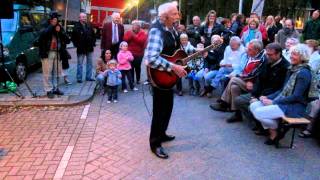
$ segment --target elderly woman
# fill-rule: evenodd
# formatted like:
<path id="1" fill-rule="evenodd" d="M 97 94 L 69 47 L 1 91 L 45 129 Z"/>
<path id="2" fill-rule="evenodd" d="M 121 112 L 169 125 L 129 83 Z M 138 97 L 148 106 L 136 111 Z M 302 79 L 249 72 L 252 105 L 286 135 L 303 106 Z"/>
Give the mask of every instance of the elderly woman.
<path id="1" fill-rule="evenodd" d="M 141 25 L 139 21 L 135 20 L 132 23 L 132 29 L 127 31 L 124 35 L 124 39 L 128 44 L 128 50 L 133 54 L 134 58 L 134 59 L 131 64 L 131 73 L 133 81 L 136 73 L 136 83 L 138 84 L 140 83 L 141 69 L 141 64 L 144 53 L 145 45 L 146 47 L 147 36 L 146 32 L 141 29 Z"/>
<path id="2" fill-rule="evenodd" d="M 96 68 L 96 79 L 99 86 L 101 92 L 104 93 L 104 91 L 102 91 L 104 88 L 105 79 L 104 72 L 107 68 L 107 62 L 111 60 L 112 56 L 111 52 L 110 50 L 106 50 L 104 53 L 104 56 L 99 58 L 97 61 Z"/>
<path id="3" fill-rule="evenodd" d="M 268 96 L 261 96 L 258 101 L 251 103 L 249 107 L 251 112 L 258 121 L 260 121 L 264 129 L 269 129 L 270 136 L 269 137 L 265 144 L 270 145 L 278 145 L 279 140 L 284 137 L 284 133 L 277 134 L 279 133 L 277 131 L 279 118 L 285 116 L 295 118 L 299 117 L 303 117 L 308 103 L 308 96 L 312 78 L 310 67 L 308 63 L 310 57 L 310 53 L 309 49 L 306 45 L 302 44 L 298 44 L 290 49 L 291 54 L 290 58 L 291 62 L 291 66 L 288 72 L 284 86 L 281 91 L 279 91 Z"/>
<path id="4" fill-rule="evenodd" d="M 237 67 L 240 65 L 240 61 L 241 57 L 245 52 L 245 48 L 242 46 L 240 38 L 236 36 L 232 36 L 230 40 L 230 45 L 226 47 L 225 51 L 224 52 L 224 57 L 222 61 L 220 62 L 220 66 L 219 70 L 213 71 L 213 77 L 211 81 L 211 86 L 215 89 L 217 89 L 220 85 L 220 80 L 227 75 L 233 71 L 233 68 Z"/>
<path id="5" fill-rule="evenodd" d="M 213 35 L 211 39 L 211 43 L 214 44 L 223 43 L 222 45 L 215 49 L 210 50 L 209 52 L 204 54 L 204 63 L 203 68 L 199 71 L 198 71 L 196 75 L 196 79 L 200 82 L 200 81 L 204 80 L 204 85 L 202 93 L 201 92 L 200 96 L 203 96 L 208 94 L 209 97 L 210 95 L 209 93 L 213 90 L 210 88 L 210 84 L 211 80 L 215 75 L 215 70 L 218 70 L 220 62 L 223 58 L 225 47 L 225 46 L 222 39 L 219 35 Z"/>

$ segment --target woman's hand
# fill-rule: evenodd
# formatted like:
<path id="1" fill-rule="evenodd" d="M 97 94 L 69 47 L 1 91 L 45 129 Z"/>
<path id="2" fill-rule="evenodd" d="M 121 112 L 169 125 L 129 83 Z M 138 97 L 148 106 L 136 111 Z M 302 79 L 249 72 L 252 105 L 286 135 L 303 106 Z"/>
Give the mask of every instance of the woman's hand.
<path id="1" fill-rule="evenodd" d="M 273 103 L 273 101 L 269 99 L 265 98 L 267 99 L 263 99 L 262 102 L 265 106 L 272 105 Z"/>

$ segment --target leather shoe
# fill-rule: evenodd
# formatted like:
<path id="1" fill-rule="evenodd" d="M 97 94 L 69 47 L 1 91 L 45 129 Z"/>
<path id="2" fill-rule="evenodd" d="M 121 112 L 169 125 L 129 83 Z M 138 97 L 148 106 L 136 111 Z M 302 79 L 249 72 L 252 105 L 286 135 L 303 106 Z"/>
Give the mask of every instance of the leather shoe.
<path id="1" fill-rule="evenodd" d="M 160 147 L 151 148 L 151 151 L 158 157 L 162 159 L 168 159 L 169 157 L 167 153 L 165 152 L 164 148 L 160 146 Z"/>
<path id="2" fill-rule="evenodd" d="M 61 90 L 57 89 L 56 90 L 55 89 L 53 93 L 57 95 L 64 95 L 64 94 Z"/>
<path id="3" fill-rule="evenodd" d="M 235 114 L 226 120 L 227 122 L 228 123 L 232 123 L 239 122 L 243 121 L 242 120 L 241 114 L 240 116 L 235 113 Z"/>
<path id="4" fill-rule="evenodd" d="M 175 136 L 171 135 L 166 135 L 162 138 L 162 142 L 166 142 L 171 141 L 175 139 Z"/>

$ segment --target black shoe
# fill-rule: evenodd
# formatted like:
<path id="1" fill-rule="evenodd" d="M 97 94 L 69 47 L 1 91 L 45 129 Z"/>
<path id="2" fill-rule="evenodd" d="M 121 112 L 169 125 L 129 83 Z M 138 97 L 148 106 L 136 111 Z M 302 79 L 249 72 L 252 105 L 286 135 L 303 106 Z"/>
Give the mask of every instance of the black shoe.
<path id="1" fill-rule="evenodd" d="M 210 107 L 212 110 L 225 112 L 229 112 L 230 110 L 226 104 L 224 103 L 213 103 L 215 104 L 211 104 Z"/>
<path id="2" fill-rule="evenodd" d="M 54 94 L 53 91 L 48 91 L 47 93 L 47 97 L 50 99 L 54 98 Z"/>
<path id="3" fill-rule="evenodd" d="M 179 91 L 178 94 L 178 96 L 183 96 L 183 92 L 181 91 Z"/>
<path id="4" fill-rule="evenodd" d="M 94 79 L 90 78 L 91 79 L 86 79 L 86 81 L 96 81 Z"/>
<path id="5" fill-rule="evenodd" d="M 257 130 L 253 133 L 255 133 L 255 135 L 260 136 L 268 136 L 269 134 L 270 133 L 266 130 Z"/>
<path id="6" fill-rule="evenodd" d="M 157 147 L 151 148 L 151 151 L 158 157 L 162 159 L 167 159 L 170 157 L 168 155 L 162 147 L 160 146 L 161 147 Z"/>
<path id="7" fill-rule="evenodd" d="M 275 139 L 272 139 L 268 138 L 264 143 L 264 144 L 269 145 L 276 145 L 277 143 L 276 137 Z"/>
<path id="8" fill-rule="evenodd" d="M 77 80 L 78 83 L 82 83 L 82 80 Z"/>
<path id="9" fill-rule="evenodd" d="M 225 121 L 227 121 L 227 123 L 231 123 L 240 122 L 242 121 L 242 117 L 240 113 L 240 117 L 238 113 L 236 113 Z"/>
<path id="10" fill-rule="evenodd" d="M 161 140 L 163 141 L 161 142 L 166 142 L 171 141 L 175 139 L 175 136 L 171 135 L 165 135 Z"/>
<path id="11" fill-rule="evenodd" d="M 64 95 L 64 93 L 58 89 L 56 89 L 56 91 L 55 89 L 53 93 L 57 95 Z"/>

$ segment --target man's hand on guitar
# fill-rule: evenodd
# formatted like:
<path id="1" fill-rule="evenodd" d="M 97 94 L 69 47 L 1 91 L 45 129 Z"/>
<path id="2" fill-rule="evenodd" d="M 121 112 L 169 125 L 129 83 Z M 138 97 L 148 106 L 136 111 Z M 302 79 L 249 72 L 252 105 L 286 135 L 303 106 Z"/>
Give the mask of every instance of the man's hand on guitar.
<path id="1" fill-rule="evenodd" d="M 186 76 L 187 74 L 187 73 L 183 66 L 178 65 L 174 64 L 173 66 L 172 64 L 172 69 L 176 75 L 180 77 L 180 78 Z"/>

